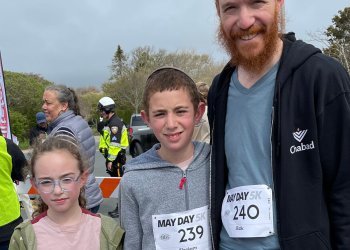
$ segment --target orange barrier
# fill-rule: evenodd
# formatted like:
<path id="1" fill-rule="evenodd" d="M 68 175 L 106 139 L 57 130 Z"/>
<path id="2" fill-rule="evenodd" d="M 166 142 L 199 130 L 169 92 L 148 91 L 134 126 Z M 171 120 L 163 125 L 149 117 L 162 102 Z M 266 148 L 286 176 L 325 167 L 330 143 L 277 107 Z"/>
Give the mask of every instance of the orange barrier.
<path id="1" fill-rule="evenodd" d="M 102 192 L 103 197 L 106 198 L 118 198 L 118 192 L 117 188 L 120 182 L 121 178 L 122 177 L 95 177 L 96 181 L 99 185 Z M 19 182 L 19 184 L 17 187 L 17 193 L 20 194 L 26 194 L 33 195 L 37 194 L 36 190 L 31 184 L 29 179 L 28 179 L 24 182 Z"/>

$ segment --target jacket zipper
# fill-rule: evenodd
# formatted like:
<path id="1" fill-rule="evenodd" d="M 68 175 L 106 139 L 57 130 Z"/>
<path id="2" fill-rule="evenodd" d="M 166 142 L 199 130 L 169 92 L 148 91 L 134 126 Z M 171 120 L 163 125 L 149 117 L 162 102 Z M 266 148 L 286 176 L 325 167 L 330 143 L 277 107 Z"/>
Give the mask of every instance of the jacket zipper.
<path id="1" fill-rule="evenodd" d="M 276 216 L 276 229 L 278 236 L 278 240 L 280 247 L 280 249 L 283 249 L 279 235 L 280 234 L 279 219 L 279 214 L 277 210 L 277 200 L 275 188 L 274 175 L 274 166 L 276 166 L 275 160 L 277 156 L 276 151 L 275 154 L 276 154 L 274 158 L 274 149 L 273 144 L 274 138 L 273 138 L 275 119 L 275 106 L 277 102 L 274 102 L 272 109 L 271 129 L 270 143 L 271 147 L 271 156 L 270 154 L 271 159 L 272 179 L 272 189 L 274 197 L 275 203 L 275 207 L 274 207 L 276 211 L 274 212 Z M 279 140 L 279 138 L 278 138 L 274 141 Z M 277 98 L 280 98 L 279 94 Z M 279 88 L 279 84 L 276 85 L 278 85 L 277 87 Z M 277 125 L 278 126 L 279 126 L 278 122 Z M 277 128 L 278 130 L 280 129 L 278 128 Z M 279 106 L 278 109 L 280 108 Z M 279 120 L 279 115 L 278 118 Z"/>
<path id="2" fill-rule="evenodd" d="M 186 170 L 182 172 L 182 177 L 179 184 L 179 188 L 181 191 L 184 187 L 185 195 L 185 200 L 186 206 L 186 210 L 189 210 L 189 205 L 188 190 L 188 186 L 186 182 L 187 180 L 187 170 Z"/>
<path id="3" fill-rule="evenodd" d="M 209 223 L 211 240 L 212 250 L 215 250 L 214 238 L 213 234 L 213 230 L 211 217 L 212 205 L 212 194 L 211 190 L 212 176 L 212 152 L 213 152 L 212 148 L 214 144 L 214 139 L 213 134 L 214 136 L 215 120 L 215 116 L 214 114 L 213 123 L 213 128 L 211 132 L 211 143 L 212 141 L 210 154 L 209 161 L 209 212 L 208 210 L 209 218 Z M 214 111 L 214 108 L 213 109 Z M 215 112 L 214 113 L 215 115 Z"/>

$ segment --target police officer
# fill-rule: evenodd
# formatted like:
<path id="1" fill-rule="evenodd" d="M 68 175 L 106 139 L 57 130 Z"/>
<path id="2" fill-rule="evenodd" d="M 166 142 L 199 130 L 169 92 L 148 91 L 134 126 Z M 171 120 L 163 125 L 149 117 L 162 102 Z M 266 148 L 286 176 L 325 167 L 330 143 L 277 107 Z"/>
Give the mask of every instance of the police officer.
<path id="1" fill-rule="evenodd" d="M 106 121 L 102 121 L 97 125 L 97 129 L 101 135 L 100 137 L 99 150 L 104 156 L 106 160 L 106 171 L 113 177 L 122 177 L 123 173 L 123 168 L 122 168 L 126 161 L 126 149 L 129 145 L 128 140 L 128 135 L 127 130 L 124 124 L 119 117 L 115 114 L 115 110 L 116 106 L 114 101 L 109 97 L 104 97 L 99 100 L 98 108 L 101 113 L 101 117 Z M 118 204 L 116 209 L 110 212 L 109 211 L 109 215 L 114 218 L 119 216 L 118 211 Z"/>

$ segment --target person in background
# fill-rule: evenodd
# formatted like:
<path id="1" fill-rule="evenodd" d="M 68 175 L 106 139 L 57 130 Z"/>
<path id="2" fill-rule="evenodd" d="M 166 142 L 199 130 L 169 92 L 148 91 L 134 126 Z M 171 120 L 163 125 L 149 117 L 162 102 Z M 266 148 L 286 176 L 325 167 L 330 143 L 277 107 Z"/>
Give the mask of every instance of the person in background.
<path id="1" fill-rule="evenodd" d="M 206 83 L 202 82 L 197 82 L 196 85 L 198 90 L 200 94 L 201 102 L 205 103 L 206 106 L 205 111 L 200 121 L 195 127 L 193 133 L 192 140 L 202 141 L 208 143 L 210 142 L 210 131 L 208 119 L 207 114 L 207 99 L 209 88 L 209 87 Z"/>
<path id="2" fill-rule="evenodd" d="M 36 113 L 36 126 L 30 129 L 29 142 L 32 147 L 37 142 L 42 142 L 45 138 L 46 140 L 47 132 L 47 123 L 45 115 L 43 112 L 40 112 Z"/>
<path id="3" fill-rule="evenodd" d="M 320 50 L 311 45 L 296 39 L 294 33 L 281 34 L 278 27 L 284 27 L 281 16 L 284 0 L 253 1 L 249 0 L 216 0 L 216 9 L 220 20 L 218 37 L 220 42 L 227 51 L 231 60 L 214 79 L 209 91 L 208 100 L 208 116 L 211 129 L 212 156 L 211 189 L 211 218 L 215 249 L 227 250 L 236 249 L 274 249 L 295 250 L 318 249 L 350 249 L 350 78 L 343 66 L 336 60 L 323 54 Z"/>
<path id="4" fill-rule="evenodd" d="M 106 160 L 106 170 L 108 174 L 112 177 L 122 177 L 124 172 L 123 167 L 126 162 L 126 148 L 129 146 L 127 129 L 122 121 L 115 112 L 116 106 L 114 101 L 109 97 L 102 97 L 98 103 L 98 109 L 101 113 L 101 117 L 105 120 L 99 122 L 97 128 L 101 135 L 100 137 L 99 150 L 102 153 Z M 116 208 L 112 211 L 107 213 L 113 218 L 119 217 L 118 206 L 117 202 Z"/>
<path id="5" fill-rule="evenodd" d="M 152 129 L 159 142 L 149 150 L 128 162 L 125 167 L 125 173 L 120 184 L 120 222 L 126 233 L 124 249 L 141 249 L 145 250 L 166 249 L 211 249 L 211 239 L 209 225 L 209 166 L 210 146 L 205 142 L 192 141 L 192 135 L 195 124 L 201 120 L 206 105 L 200 101 L 199 93 L 193 80 L 185 73 L 179 69 L 171 67 L 164 67 L 155 71 L 148 77 L 143 97 L 143 108 L 141 112 L 142 118 Z M 196 216 L 195 220 L 188 219 Z"/>
<path id="6" fill-rule="evenodd" d="M 20 205 L 14 185 L 14 182 L 23 181 L 23 168 L 26 167 L 27 163 L 25 156 L 18 146 L 10 140 L 6 138 L 4 138 L 0 129 L 0 200 L 0 250 L 8 250 L 11 236 L 15 227 L 23 221 L 20 212 Z"/>
<path id="7" fill-rule="evenodd" d="M 22 223 L 16 227 L 11 239 L 9 250 L 34 249 L 66 250 L 89 249 L 112 249 L 121 250 L 124 232 L 113 219 L 99 214 L 95 214 L 85 209 L 84 187 L 88 179 L 89 171 L 89 166 L 82 153 L 78 142 L 72 137 L 59 135 L 54 137 L 49 137 L 42 144 L 38 144 L 34 149 L 30 167 L 31 182 L 40 196 L 40 202 L 34 213 L 33 218 Z"/>
<path id="8" fill-rule="evenodd" d="M 58 136 L 58 135 L 75 138 L 78 141 L 81 148 L 89 162 L 89 176 L 86 185 L 86 191 L 87 207 L 91 212 L 96 213 L 98 210 L 100 205 L 103 201 L 102 193 L 93 173 L 94 173 L 95 154 L 96 150 L 95 140 L 91 129 L 86 121 L 81 117 L 78 103 L 78 99 L 74 91 L 74 90 L 62 85 L 53 85 L 46 87 L 43 96 L 43 104 L 42 108 L 49 124 L 48 129 L 49 136 Z"/>

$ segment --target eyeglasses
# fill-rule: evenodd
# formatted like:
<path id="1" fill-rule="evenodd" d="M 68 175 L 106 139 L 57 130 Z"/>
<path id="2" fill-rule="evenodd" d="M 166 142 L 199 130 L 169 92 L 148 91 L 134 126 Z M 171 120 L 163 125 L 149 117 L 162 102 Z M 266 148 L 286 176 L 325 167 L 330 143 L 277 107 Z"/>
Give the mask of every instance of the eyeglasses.
<path id="1" fill-rule="evenodd" d="M 52 193 L 55 187 L 58 186 L 60 187 L 63 192 L 67 192 L 71 191 L 77 181 L 80 179 L 81 175 L 81 173 L 76 179 L 72 177 L 64 177 L 60 179 L 54 179 L 56 180 L 48 179 L 43 179 L 39 181 L 36 181 L 36 185 L 40 191 L 46 194 Z"/>

